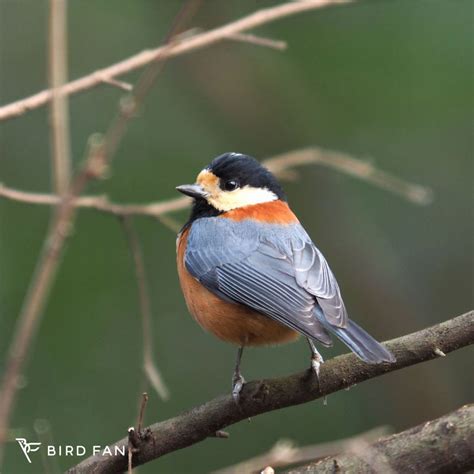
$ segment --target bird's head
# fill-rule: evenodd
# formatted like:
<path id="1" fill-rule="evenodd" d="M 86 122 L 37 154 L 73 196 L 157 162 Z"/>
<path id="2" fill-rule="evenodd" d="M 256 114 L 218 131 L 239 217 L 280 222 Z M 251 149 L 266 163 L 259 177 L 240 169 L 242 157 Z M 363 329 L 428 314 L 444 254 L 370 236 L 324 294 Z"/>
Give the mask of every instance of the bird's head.
<path id="1" fill-rule="evenodd" d="M 276 179 L 269 170 L 268 170 L 252 157 L 237 153 L 226 153 L 217 157 L 204 169 L 198 175 L 195 184 L 177 186 L 177 190 L 195 199 L 196 203 L 206 203 L 218 212 L 225 212 L 246 206 L 278 200 L 286 200 L 284 192 Z"/>

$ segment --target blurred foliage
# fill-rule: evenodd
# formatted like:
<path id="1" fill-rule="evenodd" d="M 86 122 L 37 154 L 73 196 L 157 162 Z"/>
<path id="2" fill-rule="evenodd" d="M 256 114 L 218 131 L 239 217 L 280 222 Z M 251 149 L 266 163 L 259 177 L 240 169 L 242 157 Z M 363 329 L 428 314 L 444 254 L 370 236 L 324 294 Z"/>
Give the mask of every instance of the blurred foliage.
<path id="1" fill-rule="evenodd" d="M 110 179 L 89 186 L 89 193 L 106 193 L 118 202 L 144 202 L 175 197 L 174 186 L 191 181 L 209 159 L 225 151 L 242 151 L 259 158 L 312 144 L 374 158 L 381 168 L 434 189 L 436 201 L 428 207 L 417 207 L 391 194 L 323 168 L 304 168 L 297 183 L 285 184 L 292 206 L 329 261 L 341 285 L 350 314 L 379 339 L 388 339 L 447 319 L 472 308 L 472 52 L 472 1 L 400 0 L 363 2 L 295 16 L 257 30 L 259 34 L 290 42 L 285 53 L 230 41 L 171 60 L 121 146 Z M 123 234 L 114 218 L 89 211 L 81 211 L 31 354 L 13 421 L 15 432 L 35 440 L 34 421 L 48 419 L 55 444 L 104 445 L 121 437 L 135 420 L 139 394 L 142 390 L 140 318 L 133 270 Z M 326 407 L 319 402 L 271 413 L 230 428 L 230 440 L 212 439 L 141 468 L 140 472 L 203 473 L 258 454 L 283 437 L 302 443 L 317 443 L 352 435 L 377 425 L 388 424 L 398 430 L 445 413 L 473 399 L 472 351 L 464 350 L 449 357 L 383 377 L 330 397 Z M 175 235 L 159 223 L 145 218 L 135 220 L 144 248 L 153 304 L 156 359 L 172 392 L 171 400 L 164 403 L 152 392 L 145 421 L 164 420 L 229 389 L 235 349 L 204 333 L 187 313 L 175 272 Z M 180 5 L 178 1 L 69 1 L 69 48 L 70 78 L 75 78 L 159 43 Z M 47 87 L 47 2 L 43 0 L 0 0 L 0 104 L 4 104 Z M 0 370 L 49 220 L 50 209 L 0 200 Z M 43 108 L 0 124 L 0 181 L 23 190 L 50 191 L 48 110 Z M 71 98 L 72 143 L 75 166 L 81 163 L 88 135 L 106 129 L 122 93 L 113 87 L 103 86 Z M 310 362 L 305 342 L 281 347 L 246 351 L 242 369 L 247 379 L 280 375 L 303 369 Z M 259 0 L 229 1 L 205 1 L 192 25 L 208 29 L 277 2 Z M 25 473 L 38 471 L 39 456 L 28 466 L 15 442 L 7 450 L 5 473 Z M 57 458 L 62 470 L 76 462 L 77 458 Z M 327 356 L 346 350 L 338 344 Z M 133 82 L 139 73 L 124 78 Z M 183 222 L 187 213 L 176 216 Z"/>

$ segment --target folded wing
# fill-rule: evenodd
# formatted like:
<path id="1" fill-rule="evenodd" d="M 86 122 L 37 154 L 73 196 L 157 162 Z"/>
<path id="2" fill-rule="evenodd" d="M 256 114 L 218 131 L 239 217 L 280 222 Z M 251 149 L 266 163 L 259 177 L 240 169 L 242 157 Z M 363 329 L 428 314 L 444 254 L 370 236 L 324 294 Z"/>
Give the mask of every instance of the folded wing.
<path id="1" fill-rule="evenodd" d="M 188 271 L 211 291 L 228 301 L 243 304 L 284 324 L 301 333 L 326 345 L 331 345 L 331 340 L 324 324 L 343 327 L 347 320 L 347 315 L 337 283 L 324 257 L 314 245 L 300 224 L 281 226 L 248 222 L 236 224 L 221 218 L 210 218 L 194 223 L 189 237 L 185 260 Z M 315 309 L 319 305 L 325 318 L 323 323 L 315 316 Z"/>

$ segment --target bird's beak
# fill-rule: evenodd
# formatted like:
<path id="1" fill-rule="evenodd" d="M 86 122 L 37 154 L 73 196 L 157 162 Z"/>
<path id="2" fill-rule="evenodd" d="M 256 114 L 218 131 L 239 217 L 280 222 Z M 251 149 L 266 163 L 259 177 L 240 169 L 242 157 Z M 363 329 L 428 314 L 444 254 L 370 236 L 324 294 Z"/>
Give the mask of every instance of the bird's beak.
<path id="1" fill-rule="evenodd" d="M 200 185 L 194 184 L 192 185 L 181 185 L 176 187 L 176 191 L 177 190 L 182 193 L 193 198 L 204 198 L 208 196 L 208 194 Z"/>

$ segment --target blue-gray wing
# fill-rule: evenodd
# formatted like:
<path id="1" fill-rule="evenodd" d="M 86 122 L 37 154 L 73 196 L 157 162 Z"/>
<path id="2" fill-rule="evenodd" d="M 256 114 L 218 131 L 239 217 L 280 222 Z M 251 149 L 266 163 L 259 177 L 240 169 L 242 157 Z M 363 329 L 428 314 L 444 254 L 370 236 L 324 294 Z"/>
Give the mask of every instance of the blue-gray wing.
<path id="1" fill-rule="evenodd" d="M 311 241 L 308 236 L 308 241 L 304 241 L 303 248 L 294 249 L 293 254 L 293 262 L 297 284 L 316 297 L 318 303 L 328 323 L 334 326 L 343 327 L 347 324 L 348 316 L 340 291 L 338 284 L 326 260 L 323 255 Z"/>
<path id="2" fill-rule="evenodd" d="M 211 291 L 226 300 L 245 305 L 282 323 L 307 336 L 318 340 L 324 344 L 331 345 L 331 340 L 327 332 L 315 315 L 315 308 L 320 307 L 328 324 L 340 327 L 344 326 L 347 316 L 337 283 L 323 256 L 316 248 L 300 224 L 283 226 L 257 223 L 250 221 L 235 222 L 219 218 L 196 220 L 191 229 L 185 256 L 185 263 L 189 272 Z"/>

